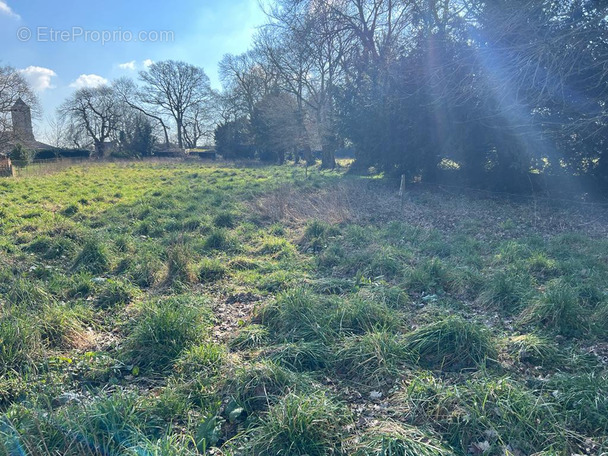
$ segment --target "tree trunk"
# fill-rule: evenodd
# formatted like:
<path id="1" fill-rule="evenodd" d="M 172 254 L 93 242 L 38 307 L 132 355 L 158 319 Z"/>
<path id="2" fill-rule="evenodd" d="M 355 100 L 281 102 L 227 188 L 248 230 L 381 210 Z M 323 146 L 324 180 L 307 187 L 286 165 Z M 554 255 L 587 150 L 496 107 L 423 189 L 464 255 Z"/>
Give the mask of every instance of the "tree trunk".
<path id="1" fill-rule="evenodd" d="M 336 167 L 335 154 L 333 148 L 329 147 L 324 147 L 322 153 L 322 159 L 321 168 L 324 169 L 335 169 Z"/>

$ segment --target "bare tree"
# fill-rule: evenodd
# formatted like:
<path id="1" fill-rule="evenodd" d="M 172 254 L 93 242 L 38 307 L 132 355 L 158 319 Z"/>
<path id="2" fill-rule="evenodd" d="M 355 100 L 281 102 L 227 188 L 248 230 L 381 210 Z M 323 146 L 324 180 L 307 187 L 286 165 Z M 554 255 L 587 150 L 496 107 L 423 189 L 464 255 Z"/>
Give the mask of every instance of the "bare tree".
<path id="1" fill-rule="evenodd" d="M 84 88 L 77 91 L 60 106 L 59 110 L 60 114 L 70 121 L 77 129 L 84 131 L 94 146 L 97 157 L 101 158 L 105 155 L 107 143 L 117 132 L 118 125 L 123 112 L 123 107 L 117 98 L 116 93 L 111 86 L 102 86 L 97 88 Z"/>
<path id="2" fill-rule="evenodd" d="M 276 78 L 270 67 L 266 65 L 261 56 L 255 50 L 251 50 L 243 54 L 237 55 L 226 54 L 221 61 L 219 65 L 219 71 L 225 93 L 229 94 L 235 117 L 236 118 L 246 115 L 251 119 L 255 105 L 265 96 L 269 93 L 276 83 Z"/>
<path id="3" fill-rule="evenodd" d="M 166 120 L 163 116 L 164 112 L 158 112 L 160 106 L 156 105 L 151 105 L 147 103 L 145 94 L 136 85 L 134 81 L 128 78 L 121 78 L 113 82 L 113 87 L 118 97 L 124 104 L 150 118 L 158 124 L 162 130 L 165 143 L 167 146 L 169 143 L 169 127 Z"/>
<path id="4" fill-rule="evenodd" d="M 185 143 L 184 138 L 184 129 L 189 117 L 203 105 L 209 102 L 211 98 L 211 93 L 209 80 L 202 68 L 179 61 L 170 60 L 154 63 L 145 71 L 140 72 L 140 78 L 143 83 L 142 91 L 145 102 L 156 107 L 163 113 L 172 117 L 175 122 L 177 135 L 178 147 L 183 148 Z"/>

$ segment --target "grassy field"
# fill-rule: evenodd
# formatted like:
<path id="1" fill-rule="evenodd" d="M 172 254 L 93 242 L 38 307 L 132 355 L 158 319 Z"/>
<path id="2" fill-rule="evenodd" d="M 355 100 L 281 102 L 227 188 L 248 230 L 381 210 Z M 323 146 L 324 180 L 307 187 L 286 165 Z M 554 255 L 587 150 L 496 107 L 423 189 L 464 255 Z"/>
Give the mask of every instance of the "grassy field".
<path id="1" fill-rule="evenodd" d="M 48 176 L 0 180 L 0 455 L 346 455 L 367 456 L 514 455 L 600 455 L 608 450 L 608 209 L 591 206 L 552 207 L 545 201 L 517 202 L 412 189 L 401 204 L 393 187 L 382 180 L 315 171 L 308 175 L 299 167 L 242 168 L 183 164 L 123 164 L 73 167 Z"/>

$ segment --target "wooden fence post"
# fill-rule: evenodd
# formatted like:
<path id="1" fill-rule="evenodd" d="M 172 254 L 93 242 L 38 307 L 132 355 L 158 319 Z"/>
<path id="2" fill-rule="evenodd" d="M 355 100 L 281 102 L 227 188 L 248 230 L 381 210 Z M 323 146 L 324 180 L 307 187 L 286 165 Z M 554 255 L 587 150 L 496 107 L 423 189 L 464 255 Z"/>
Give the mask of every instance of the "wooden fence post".
<path id="1" fill-rule="evenodd" d="M 405 196 L 405 192 L 406 178 L 405 174 L 402 174 L 401 176 L 401 180 L 399 192 L 399 196 L 401 201 L 401 208 L 403 208 Z"/>

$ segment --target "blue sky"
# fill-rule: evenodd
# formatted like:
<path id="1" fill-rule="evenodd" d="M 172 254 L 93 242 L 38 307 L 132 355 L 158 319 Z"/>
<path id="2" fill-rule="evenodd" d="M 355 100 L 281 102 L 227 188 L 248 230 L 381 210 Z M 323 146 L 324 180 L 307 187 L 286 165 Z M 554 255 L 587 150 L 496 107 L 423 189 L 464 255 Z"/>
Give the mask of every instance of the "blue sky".
<path id="1" fill-rule="evenodd" d="M 144 69 L 147 62 L 171 59 L 186 61 L 204 68 L 214 87 L 219 88 L 217 64 L 225 53 L 237 54 L 247 50 L 255 30 L 265 19 L 257 0 L 178 0 L 172 1 L 128 0 L 0 0 L 0 65 L 10 65 L 22 71 L 36 89 L 43 106 L 43 117 L 52 116 L 57 106 L 76 88 L 96 84 L 123 76 L 136 77 L 139 70 Z M 104 37 L 111 40 L 103 43 Z"/>

